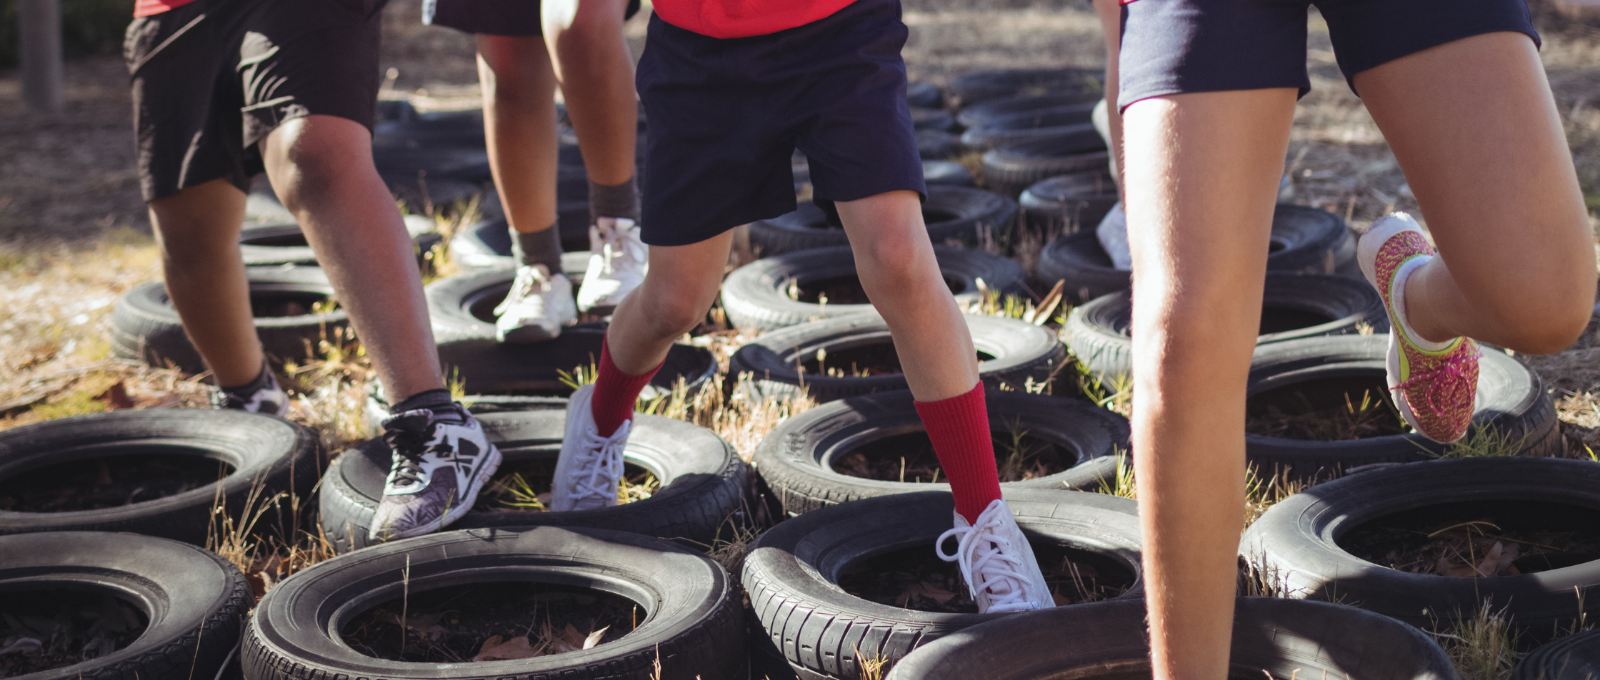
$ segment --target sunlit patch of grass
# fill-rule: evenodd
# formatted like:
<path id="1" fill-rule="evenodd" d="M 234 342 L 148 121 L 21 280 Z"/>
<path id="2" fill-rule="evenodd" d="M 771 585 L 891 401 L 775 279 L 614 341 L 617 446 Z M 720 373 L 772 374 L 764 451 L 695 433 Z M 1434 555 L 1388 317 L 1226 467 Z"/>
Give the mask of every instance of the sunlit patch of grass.
<path id="1" fill-rule="evenodd" d="M 1131 376 L 1120 374 L 1108 379 L 1095 374 L 1083 364 L 1074 360 L 1073 364 L 1079 373 L 1079 388 L 1083 395 L 1098 406 L 1115 412 L 1127 417 L 1131 417 L 1131 409 L 1132 387 Z"/>
<path id="2" fill-rule="evenodd" d="M 1263 477 L 1256 465 L 1248 465 L 1246 472 L 1245 527 L 1247 528 L 1272 506 L 1295 494 L 1305 490 L 1310 484 L 1290 478 L 1287 470 L 1275 470 L 1271 475 Z"/>
<path id="3" fill-rule="evenodd" d="M 1496 610 L 1486 600 L 1474 614 L 1455 620 L 1453 633 L 1433 633 L 1464 680 L 1504 680 L 1509 677 L 1520 657 L 1517 648 L 1517 635 L 1504 609 Z"/>
<path id="4" fill-rule="evenodd" d="M 1116 463 L 1115 474 L 1111 480 L 1102 481 L 1101 486 L 1095 491 L 1098 493 L 1136 500 L 1137 496 L 1137 488 L 1133 465 L 1130 455 L 1119 449 L 1114 452 L 1116 456 Z"/>
<path id="5" fill-rule="evenodd" d="M 1505 457 L 1519 455 L 1527 436 L 1515 437 L 1494 427 L 1479 427 L 1473 429 L 1460 441 L 1450 444 L 1439 457 L 1448 459 Z"/>

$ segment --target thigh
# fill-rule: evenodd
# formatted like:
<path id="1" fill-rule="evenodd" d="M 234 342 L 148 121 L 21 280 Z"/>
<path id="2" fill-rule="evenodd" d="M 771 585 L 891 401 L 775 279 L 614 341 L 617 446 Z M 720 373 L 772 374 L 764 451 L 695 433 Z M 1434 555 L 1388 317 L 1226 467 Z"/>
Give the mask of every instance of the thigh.
<path id="1" fill-rule="evenodd" d="M 1354 75 L 1402 57 L 1463 38 L 1492 32 L 1511 31 L 1527 35 L 1537 45 L 1539 37 L 1531 22 L 1531 18 L 1526 0 L 1314 0 L 1327 23 L 1338 63 L 1352 89 L 1357 92 Z"/>
<path id="2" fill-rule="evenodd" d="M 1496 32 L 1466 38 L 1418 52 L 1355 74 L 1354 83 L 1394 152 L 1438 246 L 1462 292 L 1470 298 L 1492 298 L 1495 279 L 1512 263 L 1541 264 L 1519 270 L 1566 271 L 1575 260 L 1594 258 L 1585 206 L 1561 123 L 1533 41 L 1520 32 Z"/>
<path id="3" fill-rule="evenodd" d="M 1118 105 L 1124 109 L 1133 102 L 1150 97 L 1175 94 L 1296 87 L 1302 96 L 1311 89 L 1306 69 L 1306 0 L 1140 0 L 1122 5 L 1123 31 L 1120 44 Z"/>
<path id="4" fill-rule="evenodd" d="M 244 143 L 253 147 L 284 122 L 311 115 L 333 116 L 354 121 L 372 130 L 379 87 L 379 44 L 384 0 L 232 0 L 251 7 L 239 49 L 237 78 L 244 92 Z"/>
<path id="5" fill-rule="evenodd" d="M 637 68 L 637 89 L 648 120 L 641 227 L 644 242 L 653 246 L 681 246 L 707 240 L 742 224 L 779 216 L 797 207 L 790 163 L 795 134 L 788 123 L 769 114 L 766 85 L 748 76 L 747 66 L 762 57 L 763 36 L 730 41 L 711 38 L 672 26 L 653 15 L 646 48 Z"/>

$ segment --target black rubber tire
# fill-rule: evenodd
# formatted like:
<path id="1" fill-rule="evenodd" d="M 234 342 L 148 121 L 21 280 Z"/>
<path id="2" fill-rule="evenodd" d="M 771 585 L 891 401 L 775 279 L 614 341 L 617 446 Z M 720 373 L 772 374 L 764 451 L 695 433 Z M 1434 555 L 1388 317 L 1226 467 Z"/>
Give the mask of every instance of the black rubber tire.
<path id="1" fill-rule="evenodd" d="M 915 130 L 934 130 L 948 132 L 953 131 L 957 125 L 954 115 L 941 109 L 913 107 L 910 110 L 910 116 Z"/>
<path id="2" fill-rule="evenodd" d="M 1600 465 L 1588 461 L 1518 458 L 1479 458 L 1432 461 L 1370 470 L 1319 485 L 1272 506 L 1246 531 L 1241 550 L 1253 570 L 1283 597 L 1337 601 L 1370 610 L 1416 626 L 1452 630 L 1455 621 L 1472 618 L 1487 600 L 1497 612 L 1503 608 L 1525 650 L 1575 622 L 1585 608 L 1591 618 L 1599 612 L 1591 598 L 1600 594 L 1600 560 L 1521 575 L 1477 578 L 1416 574 L 1383 567 L 1356 557 L 1337 544 L 1342 537 L 1372 520 L 1430 506 L 1454 506 L 1466 520 L 1483 518 L 1469 507 L 1482 502 L 1549 503 L 1589 510 L 1589 519 L 1550 514 L 1553 527 L 1563 518 L 1593 529 L 1593 517 L 1600 517 Z"/>
<path id="3" fill-rule="evenodd" d="M 180 319 L 161 282 L 138 285 L 124 295 L 113 310 L 111 333 L 112 354 L 118 358 L 142 361 L 157 366 L 171 365 L 188 374 L 197 374 L 206 370 L 205 364 L 185 333 Z M 314 349 L 319 341 L 348 326 L 347 313 L 341 308 L 324 314 L 255 318 L 254 324 L 264 352 L 275 361 L 300 361 L 309 357 L 308 349 Z M 266 295 L 288 295 L 325 299 L 334 297 L 334 290 L 319 267 L 251 267 L 246 270 L 251 297 Z"/>
<path id="4" fill-rule="evenodd" d="M 1059 137 L 1078 137 L 1092 134 L 1095 139 L 1100 139 L 1100 135 L 1090 122 L 1074 122 L 1080 117 L 1075 114 L 1053 114 L 1041 118 L 1035 127 L 1016 128 L 1008 127 L 986 127 L 969 129 L 962 133 L 960 140 L 963 148 L 969 151 L 989 151 L 997 148 L 1032 143 Z M 1105 145 L 1101 139 L 1102 151 Z"/>
<path id="5" fill-rule="evenodd" d="M 1064 134 L 1054 134 L 993 149 L 983 155 L 983 173 L 986 185 L 993 190 L 1008 196 L 1015 196 L 1042 180 L 1066 174 L 1089 172 L 1104 173 L 1108 166 L 1108 154 L 1098 133 L 1092 127 Z"/>
<path id="6" fill-rule="evenodd" d="M 1563 456 L 1564 447 L 1554 406 L 1539 376 L 1512 357 L 1487 349 L 1481 358 L 1477 400 L 1469 436 L 1487 428 L 1517 445 L 1518 456 Z M 1415 433 L 1339 441 L 1309 441 L 1245 434 L 1247 459 L 1265 471 L 1278 470 L 1292 479 L 1313 480 L 1369 464 L 1425 461 L 1441 455 L 1449 448 Z M 1252 396 L 1312 379 L 1367 377 L 1383 385 L 1388 335 L 1348 335 L 1294 340 L 1259 346 L 1254 353 L 1247 391 Z"/>
<path id="7" fill-rule="evenodd" d="M 1310 273 L 1336 273 L 1360 277 L 1355 255 L 1355 237 L 1339 216 L 1314 208 L 1284 204 L 1276 206 L 1272 229 L 1272 249 L 1267 259 L 1267 269 L 1275 271 L 1294 271 Z M 1042 283 L 1052 285 L 1057 281 L 1066 281 L 1065 290 L 1079 304 L 1100 296 L 1129 288 L 1131 281 L 1131 272 L 1113 269 L 1093 230 L 1062 236 L 1045 247 L 1039 257 L 1037 276 Z"/>
<path id="8" fill-rule="evenodd" d="M 298 223 L 281 222 L 246 222 L 241 229 L 240 240 L 240 255 L 246 266 L 317 265 L 317 260 Z M 443 240 L 433 220 L 419 215 L 407 215 L 404 220 L 418 257 L 419 267 L 423 265 L 425 254 Z"/>
<path id="9" fill-rule="evenodd" d="M 1593 630 L 1554 641 L 1535 650 L 1521 661 L 1512 673 L 1510 680 L 1595 680 L 1600 677 L 1600 630 Z"/>
<path id="10" fill-rule="evenodd" d="M 952 133 L 940 130 L 923 129 L 915 131 L 914 136 L 917 143 L 920 158 L 924 160 L 952 160 L 958 157 L 962 151 L 959 137 Z"/>
<path id="11" fill-rule="evenodd" d="M 58 532 L 0 537 L 0 593 L 54 589 L 110 593 L 142 612 L 148 623 L 144 632 L 127 647 L 81 663 L 15 677 L 30 680 L 188 680 L 238 676 L 238 647 L 252 596 L 247 580 L 234 565 L 206 550 L 167 539 L 99 532 Z"/>
<path id="12" fill-rule="evenodd" d="M 567 399 L 558 397 L 497 395 L 465 395 L 459 400 L 475 417 L 494 413 L 510 413 L 547 410 L 566 410 Z M 366 430 L 370 437 L 377 438 L 383 435 L 382 421 L 391 414 L 391 405 L 377 380 L 367 382 L 365 408 Z"/>
<path id="13" fill-rule="evenodd" d="M 836 585 L 841 573 L 858 560 L 902 548 L 925 545 L 930 552 L 938 535 L 952 525 L 953 502 L 947 492 L 920 492 L 874 498 L 828 508 L 786 520 L 758 537 L 745 560 L 742 580 L 765 637 L 752 636 L 751 646 L 781 654 L 804 680 L 861 678 L 857 655 L 893 664 L 921 645 L 976 625 L 1012 615 L 932 613 L 883 605 L 850 595 Z M 1013 489 L 1004 493 L 1018 523 L 1036 546 L 1047 543 L 1095 553 L 1139 576 L 1140 542 L 1135 501 L 1106 495 L 1061 490 Z M 1115 599 L 1139 600 L 1143 589 L 1137 579 L 1132 588 Z"/>
<path id="14" fill-rule="evenodd" d="M 1053 177 L 1034 183 L 1021 193 L 1018 203 L 1023 223 L 1039 231 L 1071 234 L 1096 227 L 1119 199 L 1115 179 L 1103 168 Z"/>
<path id="15" fill-rule="evenodd" d="M 1034 680 L 1042 678 L 1071 678 L 1085 680 L 1149 677 L 1150 671 L 1146 608 L 1142 602 L 1120 600 L 1020 614 L 969 628 L 923 647 L 903 659 L 888 676 L 889 680 L 950 680 L 982 677 L 986 680 Z M 1446 653 L 1422 631 L 1360 609 L 1333 604 L 1261 598 L 1240 598 L 1236 601 L 1228 678 L 1360 678 L 1364 680 L 1458 680 L 1459 676 Z"/>
<path id="16" fill-rule="evenodd" d="M 0 432 L 0 480 L 35 469 L 69 461 L 153 452 L 213 459 L 233 466 L 232 472 L 216 482 L 158 499 L 103 509 L 47 513 L 0 511 L 0 534 L 73 531 L 130 532 L 206 546 L 214 508 L 220 501 L 236 523 L 244 516 L 253 490 L 260 489 L 258 508 L 280 493 L 291 493 L 307 501 L 321 471 L 321 443 L 316 431 L 280 418 L 230 410 L 192 409 L 152 409 L 115 411 L 48 421 Z M 267 530 L 270 517 L 257 524 L 259 530 Z"/>
<path id="17" fill-rule="evenodd" d="M 642 414 L 635 417 L 624 457 L 628 462 L 651 470 L 663 486 L 651 498 L 598 510 L 563 512 L 468 512 L 450 529 L 532 526 L 551 526 L 603 528 L 675 540 L 704 551 L 720 536 L 725 539 L 743 522 L 748 470 L 730 444 L 711 431 L 683 421 Z M 367 534 L 391 466 L 392 452 L 382 439 L 372 439 L 342 454 L 329 469 L 320 492 L 320 524 L 338 553 L 370 546 Z M 567 409 L 559 408 L 479 415 L 488 437 L 504 455 L 506 464 L 559 456 Z"/>
<path id="18" fill-rule="evenodd" d="M 931 83 L 915 81 L 907 82 L 906 96 L 909 106 L 927 108 L 943 108 L 944 102 L 943 93 L 939 87 Z"/>
<path id="19" fill-rule="evenodd" d="M 836 377 L 806 374 L 803 387 L 795 362 L 814 358 L 819 349 L 834 351 L 878 343 L 892 347 L 887 324 L 874 313 L 805 323 L 767 333 L 738 349 L 730 360 L 729 376 L 752 373 L 748 397 L 785 399 L 805 393 L 820 403 L 866 394 L 908 389 L 903 373 L 860 377 Z M 994 358 L 978 362 L 980 380 L 992 389 L 1004 385 L 1015 391 L 1026 391 L 1026 385 L 1051 382 L 1066 360 L 1067 352 L 1052 330 L 1010 318 L 963 314 L 977 351 Z"/>
<path id="20" fill-rule="evenodd" d="M 796 516 L 825 507 L 865 498 L 927 490 L 948 490 L 948 484 L 893 482 L 854 477 L 833 470 L 830 463 L 852 452 L 864 449 L 884 438 L 925 430 L 908 390 L 854 397 L 822 405 L 785 420 L 758 444 L 751 461 L 788 516 Z M 989 390 L 985 393 L 991 428 L 997 432 L 1020 431 L 1076 454 L 1077 462 L 1062 472 L 1026 481 L 1001 483 L 1004 490 L 1017 488 L 1097 490 L 1103 482 L 1114 479 L 1119 458 L 1128 452 L 1129 425 L 1126 418 L 1078 399 Z"/>
<path id="21" fill-rule="evenodd" d="M 773 330 L 812 320 L 874 312 L 872 304 L 820 304 L 790 299 L 785 290 L 790 283 L 803 286 L 823 281 L 856 278 L 856 265 L 849 246 L 791 252 L 757 260 L 734 271 L 723 281 L 721 300 L 729 321 L 737 328 L 761 331 Z M 975 303 L 981 299 L 980 279 L 988 289 L 1023 295 L 1024 272 L 1016 261 L 978 250 L 935 246 L 935 256 L 943 277 L 959 303 Z"/>
<path id="22" fill-rule="evenodd" d="M 923 204 L 923 212 L 930 239 L 935 244 L 947 244 L 952 241 L 966 243 L 975 242 L 983 229 L 1008 229 L 1016 211 L 1016 202 L 992 192 L 968 187 L 935 185 L 928 187 L 928 198 Z M 770 256 L 800 250 L 847 245 L 849 241 L 844 230 L 829 224 L 824 211 L 808 201 L 800 205 L 796 211 L 768 220 L 758 220 L 749 226 L 750 245 L 762 256 Z"/>
<path id="23" fill-rule="evenodd" d="M 1064 109 L 1073 110 L 1083 107 L 1085 123 L 1089 120 L 1090 113 L 1101 98 L 1097 92 L 1071 92 L 1063 94 L 1028 95 L 992 100 L 962 109 L 957 117 L 958 123 L 967 128 L 987 127 L 1001 120 L 1007 120 L 1019 115 L 1030 115 Z"/>
<path id="24" fill-rule="evenodd" d="M 379 175 L 409 185 L 419 177 L 428 180 L 457 180 L 480 185 L 492 181 L 487 151 L 481 145 L 474 147 L 437 143 L 419 136 L 400 139 L 375 138 L 372 146 L 374 163 Z"/>
<path id="25" fill-rule="evenodd" d="M 964 108 L 986 101 L 1016 96 L 1052 93 L 1082 93 L 1098 95 L 1103 89 L 1104 73 L 1100 68 L 1042 68 L 1038 69 L 1006 69 L 975 72 L 952 79 L 946 89 L 946 94 L 954 108 Z"/>
<path id="26" fill-rule="evenodd" d="M 974 186 L 975 181 L 971 173 L 964 165 L 951 161 L 923 161 L 922 164 L 925 183 L 929 185 L 937 185 L 970 187 Z"/>
<path id="27" fill-rule="evenodd" d="M 1377 333 L 1388 332 L 1388 319 L 1381 297 L 1367 282 L 1344 276 L 1269 272 L 1266 277 L 1262 312 L 1265 317 L 1273 312 L 1314 315 L 1326 321 L 1260 335 L 1257 339 L 1257 346 L 1303 338 L 1357 334 L 1364 322 Z M 1093 374 L 1107 378 L 1132 373 L 1131 291 L 1119 291 L 1073 308 L 1060 334 L 1078 361 Z"/>
<path id="28" fill-rule="evenodd" d="M 481 678 L 515 678 L 519 680 L 744 680 L 746 643 L 738 587 L 723 569 L 708 558 L 659 539 L 603 529 L 536 527 L 455 531 L 405 540 L 334 558 L 288 577 L 265 595 L 251 618 L 242 656 L 246 680 L 285 680 L 309 678 L 388 678 L 396 680 L 475 680 Z M 636 601 L 649 613 L 631 634 L 588 650 L 519 660 L 453 664 L 435 664 L 389 661 L 360 654 L 337 638 L 342 625 L 367 607 L 400 595 L 498 577 L 504 580 L 544 582 L 596 589 Z M 397 577 L 403 570 L 410 576 L 406 585 Z"/>
<path id="29" fill-rule="evenodd" d="M 508 291 L 515 275 L 513 269 L 489 269 L 440 279 L 425 288 L 433 332 L 444 372 L 449 379 L 461 381 L 466 394 L 565 396 L 572 390 L 561 383 L 558 371 L 569 371 L 598 360 L 606 326 L 599 322 L 567 327 L 557 339 L 536 343 L 500 343 L 496 338 L 494 323 L 474 315 L 475 309 L 488 313 Z M 663 367 L 642 394 L 647 398 L 668 394 L 679 379 L 684 381 L 692 395 L 708 383 L 717 370 L 717 361 L 708 349 L 677 343 L 669 352 Z"/>

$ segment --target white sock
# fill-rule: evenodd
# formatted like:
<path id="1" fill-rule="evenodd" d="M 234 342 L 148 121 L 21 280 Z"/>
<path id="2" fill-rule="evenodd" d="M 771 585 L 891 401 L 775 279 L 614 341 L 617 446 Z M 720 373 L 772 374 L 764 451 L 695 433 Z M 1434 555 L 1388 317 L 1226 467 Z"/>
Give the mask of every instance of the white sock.
<path id="1" fill-rule="evenodd" d="M 1418 268 L 1432 260 L 1434 256 L 1418 256 L 1407 261 L 1396 271 L 1391 286 L 1391 300 L 1394 307 L 1400 332 L 1404 333 L 1406 337 L 1418 347 L 1426 351 L 1438 351 L 1444 349 L 1454 342 L 1454 338 L 1441 342 L 1435 342 L 1424 339 L 1413 329 L 1409 322 L 1406 308 L 1405 285 L 1410 275 Z"/>

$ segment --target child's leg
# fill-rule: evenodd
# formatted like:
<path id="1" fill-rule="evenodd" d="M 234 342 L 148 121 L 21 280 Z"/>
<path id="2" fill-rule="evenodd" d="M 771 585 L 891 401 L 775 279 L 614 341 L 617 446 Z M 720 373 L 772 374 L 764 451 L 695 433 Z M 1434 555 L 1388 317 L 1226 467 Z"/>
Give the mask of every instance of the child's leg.
<path id="1" fill-rule="evenodd" d="M 1413 329 L 1426 340 L 1439 341 L 1466 336 L 1529 353 L 1561 351 L 1583 331 L 1592 311 L 1596 272 L 1592 233 L 1562 126 L 1534 43 L 1521 33 L 1499 32 L 1460 39 L 1357 73 L 1353 81 L 1404 170 L 1441 255 L 1418 269 L 1405 281 L 1406 315 Z"/>
<path id="2" fill-rule="evenodd" d="M 245 209 L 245 194 L 222 178 L 182 190 L 178 194 L 153 200 L 149 204 L 153 231 L 161 251 L 166 288 L 189 336 L 220 387 L 242 386 L 256 379 L 263 366 L 262 348 L 255 332 L 244 268 L 237 244 Z"/>
<path id="3" fill-rule="evenodd" d="M 545 36 L 590 179 L 594 217 L 612 217 L 639 220 L 634 180 L 638 110 L 632 59 L 622 30 L 628 0 L 544 0 L 541 4 Z"/>
<path id="4" fill-rule="evenodd" d="M 1223 678 L 1227 673 L 1238 543 L 1244 499 L 1244 410 L 1247 373 L 1258 327 L 1271 218 L 1296 101 L 1295 89 L 1276 88 L 1173 95 L 1136 101 L 1124 111 L 1127 210 L 1134 265 L 1134 403 L 1132 440 L 1145 545 L 1144 564 L 1155 678 Z"/>
<path id="5" fill-rule="evenodd" d="M 1094 7 L 1101 22 L 1106 52 L 1106 77 L 1104 97 L 1107 104 L 1108 124 L 1111 135 L 1111 165 L 1120 190 L 1122 183 L 1121 171 L 1123 152 L 1123 122 L 1118 100 L 1119 57 L 1121 32 L 1121 7 L 1118 0 L 1093 0 Z"/>
<path id="6" fill-rule="evenodd" d="M 391 195 L 372 165 L 370 132 L 360 123 L 336 116 L 314 115 L 290 120 L 276 128 L 261 144 L 262 155 L 275 191 L 303 229 L 375 367 L 387 393 L 393 400 L 444 387 L 413 247 Z"/>
<path id="7" fill-rule="evenodd" d="M 558 143 L 554 105 L 555 79 L 543 39 L 538 36 L 503 36 L 477 35 L 478 66 L 484 104 L 484 116 L 487 145 L 496 186 L 509 223 L 514 231 L 524 234 L 544 232 L 554 228 L 557 220 L 556 172 Z M 556 245 L 551 273 L 560 272 L 559 236 Z"/>

